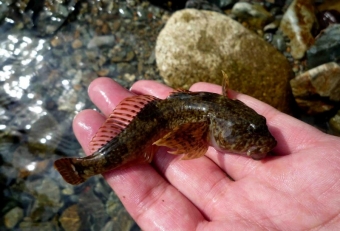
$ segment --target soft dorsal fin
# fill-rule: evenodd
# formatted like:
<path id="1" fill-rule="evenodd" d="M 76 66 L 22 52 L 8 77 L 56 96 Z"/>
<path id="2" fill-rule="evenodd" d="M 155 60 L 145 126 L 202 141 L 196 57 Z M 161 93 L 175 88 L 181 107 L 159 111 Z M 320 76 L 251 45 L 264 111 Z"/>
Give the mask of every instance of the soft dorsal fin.
<path id="1" fill-rule="evenodd" d="M 168 98 L 172 98 L 176 97 L 183 98 L 192 96 L 197 95 L 202 93 L 200 92 L 194 92 L 184 89 L 176 89 L 175 91 L 171 92 L 169 96 L 168 97 Z"/>
<path id="2" fill-rule="evenodd" d="M 107 119 L 99 129 L 95 135 L 92 139 L 89 145 L 89 148 L 92 153 L 96 151 L 116 136 L 127 127 L 127 126 L 140 111 L 145 105 L 152 101 L 157 99 L 156 97 L 148 95 L 137 95 L 139 96 L 134 96 L 126 98 L 120 102 Z"/>
<path id="3" fill-rule="evenodd" d="M 153 143 L 154 145 L 161 146 L 165 146 L 169 148 L 174 149 L 173 151 L 169 151 L 170 154 L 174 154 L 176 155 L 181 154 L 185 154 L 181 159 L 192 159 L 200 157 L 204 155 L 208 149 L 208 145 L 207 138 L 209 126 L 207 122 L 198 122 L 194 123 L 187 123 L 175 128 L 174 130 L 170 132 L 160 139 Z"/>

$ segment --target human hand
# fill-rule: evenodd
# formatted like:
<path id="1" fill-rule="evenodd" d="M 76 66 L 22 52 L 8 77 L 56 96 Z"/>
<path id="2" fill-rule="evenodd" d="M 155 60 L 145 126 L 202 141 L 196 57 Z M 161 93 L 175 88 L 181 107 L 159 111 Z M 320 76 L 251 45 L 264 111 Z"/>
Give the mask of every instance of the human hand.
<path id="1" fill-rule="evenodd" d="M 161 148 L 154 157 L 152 164 L 140 164 L 110 171 L 104 174 L 105 179 L 116 193 L 128 211 L 143 230 L 315 230 L 334 230 L 340 227 L 340 138 L 328 135 L 298 120 L 276 110 L 270 106 L 251 97 L 239 93 L 231 92 L 233 98 L 241 100 L 266 118 L 269 129 L 278 142 L 274 151 L 278 156 L 268 157 L 260 162 L 243 156 L 220 153 L 212 148 L 201 158 L 190 160 L 180 160 L 181 157 L 168 154 L 166 148 Z M 130 93 L 109 78 L 99 78 L 92 82 L 89 88 L 89 96 L 104 115 L 92 110 L 86 110 L 79 113 L 74 120 L 73 127 L 76 135 L 85 152 L 89 155 L 89 142 L 106 118 L 121 100 L 134 94 L 148 94 L 165 99 L 173 89 L 153 81 L 139 81 L 133 85 Z M 205 83 L 197 83 L 191 87 L 191 91 L 205 91 L 221 93 L 221 86 Z M 228 179 L 227 174 L 234 180 Z"/>

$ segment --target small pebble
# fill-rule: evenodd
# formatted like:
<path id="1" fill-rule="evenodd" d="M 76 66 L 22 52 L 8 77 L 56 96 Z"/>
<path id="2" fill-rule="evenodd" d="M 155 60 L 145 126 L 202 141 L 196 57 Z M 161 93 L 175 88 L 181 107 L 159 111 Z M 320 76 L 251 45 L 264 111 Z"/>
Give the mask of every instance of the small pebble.
<path id="1" fill-rule="evenodd" d="M 81 40 L 77 39 L 72 43 L 72 48 L 75 49 L 80 49 L 78 48 L 82 47 L 82 45 L 83 45 Z"/>

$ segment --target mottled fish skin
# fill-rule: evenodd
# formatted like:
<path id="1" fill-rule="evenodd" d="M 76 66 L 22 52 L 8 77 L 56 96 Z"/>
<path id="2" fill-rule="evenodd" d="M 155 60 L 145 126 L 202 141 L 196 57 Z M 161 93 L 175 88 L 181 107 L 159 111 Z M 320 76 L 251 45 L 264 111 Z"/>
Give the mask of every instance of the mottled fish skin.
<path id="1" fill-rule="evenodd" d="M 122 131 L 90 156 L 82 158 L 63 158 L 55 162 L 55 167 L 69 184 L 77 184 L 81 183 L 91 176 L 105 172 L 130 163 L 151 161 L 159 146 L 165 146 L 175 149 L 172 154 L 187 154 L 186 160 L 204 155 L 209 145 L 223 152 L 228 152 L 250 156 L 255 159 L 261 159 L 276 146 L 276 141 L 267 128 L 266 119 L 238 100 L 233 100 L 218 94 L 206 92 L 197 92 L 181 91 L 171 94 L 165 101 L 156 98 L 145 105 Z"/>

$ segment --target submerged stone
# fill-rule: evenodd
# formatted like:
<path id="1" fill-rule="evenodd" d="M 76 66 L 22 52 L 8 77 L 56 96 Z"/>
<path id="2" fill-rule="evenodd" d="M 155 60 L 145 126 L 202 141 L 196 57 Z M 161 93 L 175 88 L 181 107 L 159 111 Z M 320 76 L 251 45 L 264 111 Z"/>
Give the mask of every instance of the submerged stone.
<path id="1" fill-rule="evenodd" d="M 73 205 L 64 210 L 60 218 L 59 219 L 59 223 L 60 221 L 61 225 L 65 231 L 78 231 L 81 226 L 81 222 L 78 210 L 79 210 L 78 205 L 76 204 Z"/>
<path id="2" fill-rule="evenodd" d="M 4 223 L 6 227 L 7 228 L 11 229 L 15 227 L 19 221 L 23 218 L 23 209 L 22 209 L 18 207 L 14 207 L 14 208 L 9 211 L 9 212 L 5 214 L 4 219 Z"/>

